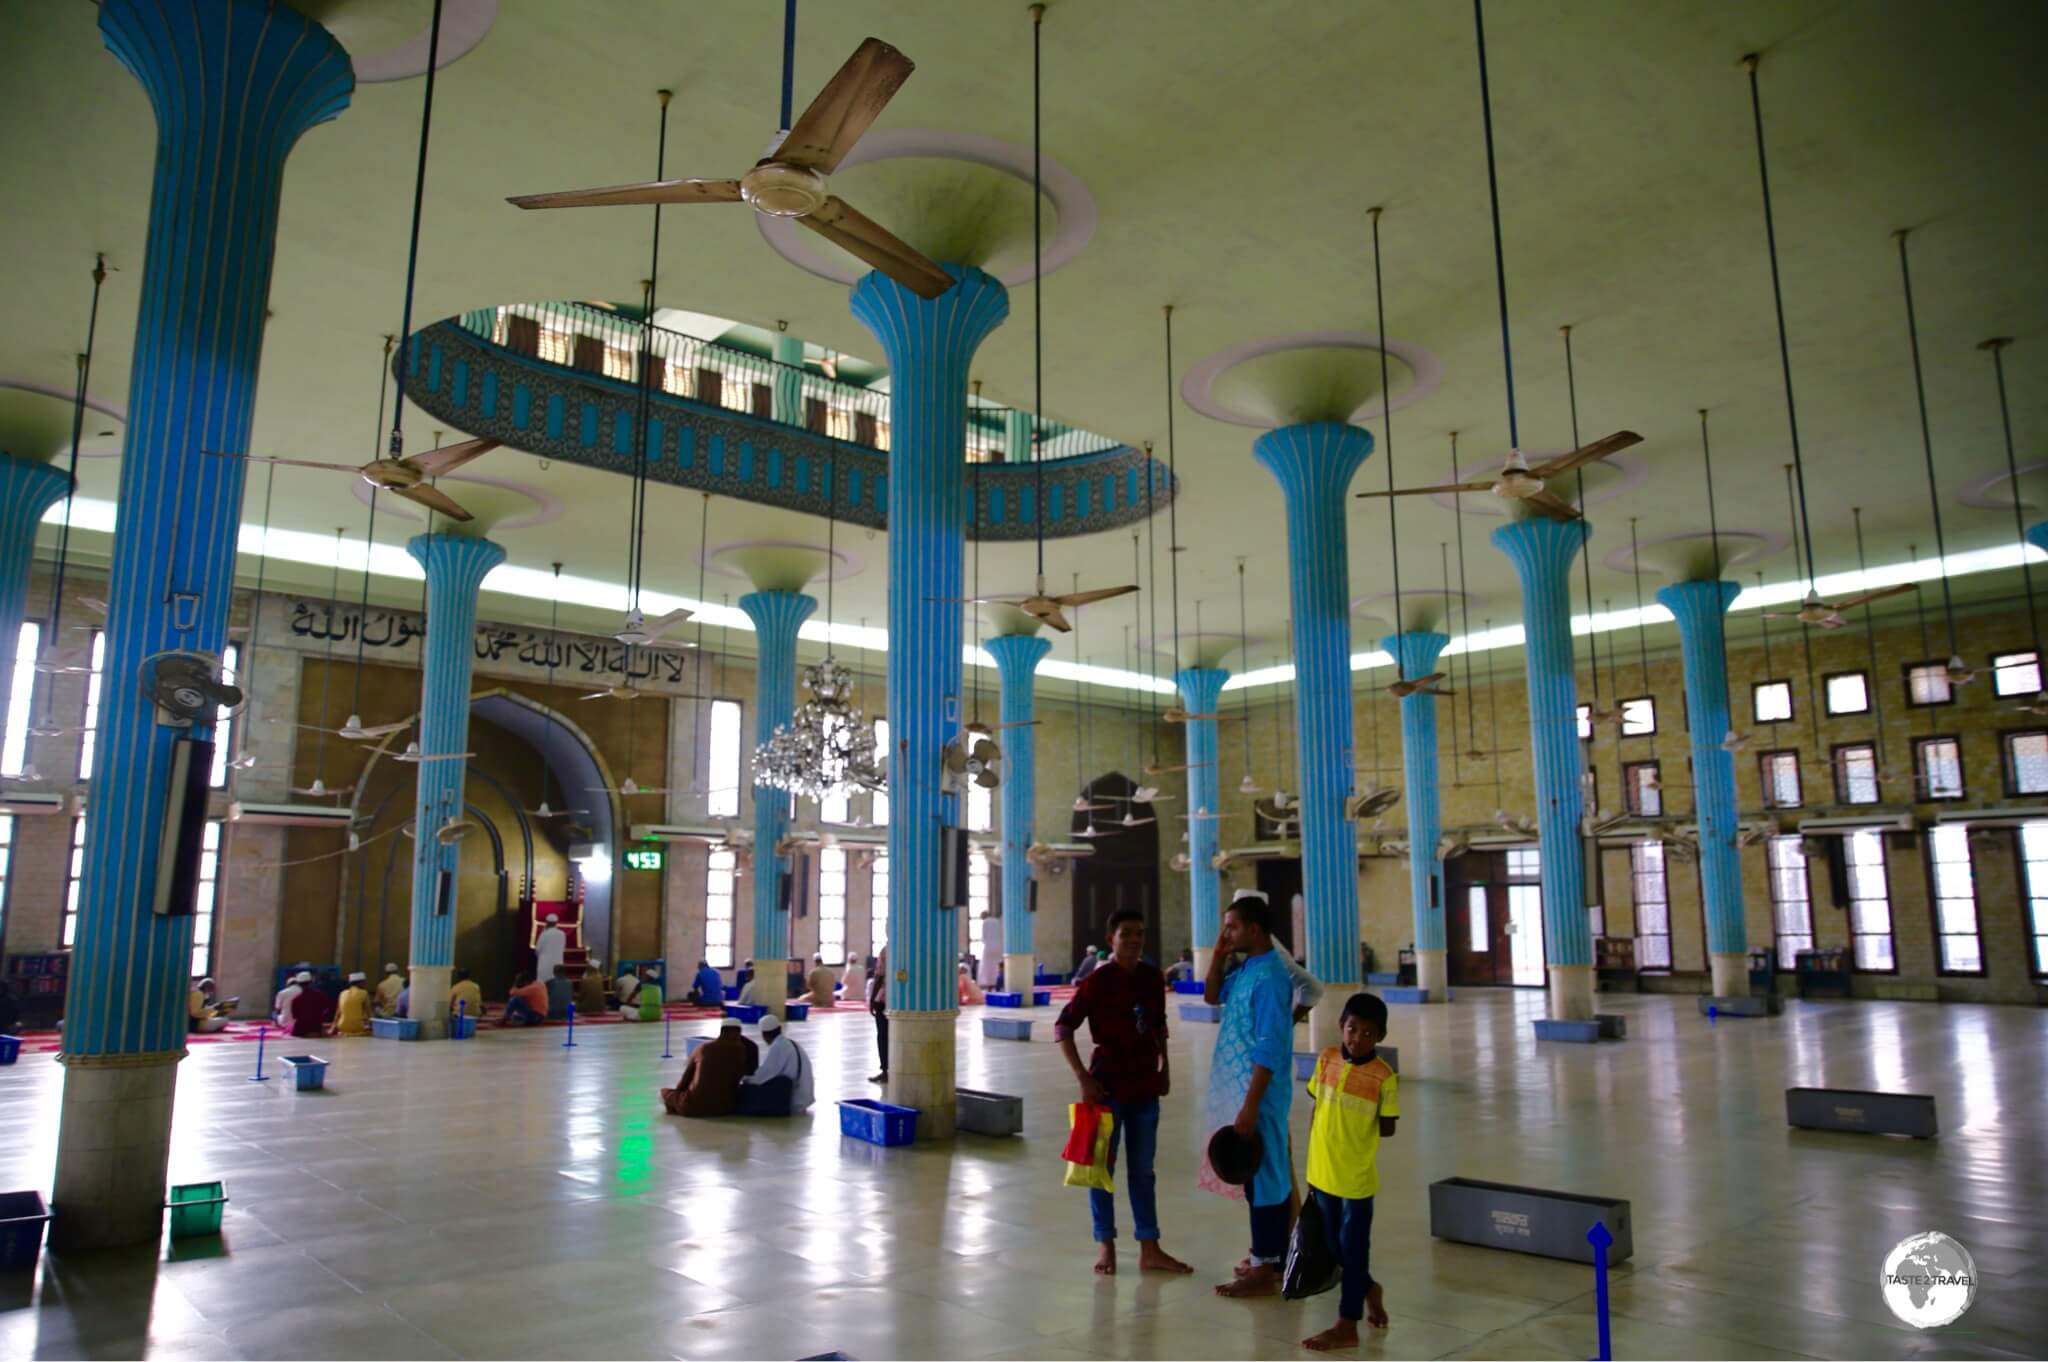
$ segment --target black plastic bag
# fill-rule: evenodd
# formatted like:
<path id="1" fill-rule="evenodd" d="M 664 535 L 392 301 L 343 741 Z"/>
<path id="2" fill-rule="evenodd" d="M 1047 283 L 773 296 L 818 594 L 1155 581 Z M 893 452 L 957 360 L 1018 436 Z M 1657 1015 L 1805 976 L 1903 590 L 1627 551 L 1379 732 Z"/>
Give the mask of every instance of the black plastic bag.
<path id="1" fill-rule="evenodd" d="M 1317 1202 L 1312 1198 L 1304 1201 L 1293 1229 L 1285 1262 L 1281 1294 L 1287 1299 L 1304 1299 L 1329 1291 L 1338 1285 L 1341 1279 L 1341 1263 L 1330 1250 Z"/>

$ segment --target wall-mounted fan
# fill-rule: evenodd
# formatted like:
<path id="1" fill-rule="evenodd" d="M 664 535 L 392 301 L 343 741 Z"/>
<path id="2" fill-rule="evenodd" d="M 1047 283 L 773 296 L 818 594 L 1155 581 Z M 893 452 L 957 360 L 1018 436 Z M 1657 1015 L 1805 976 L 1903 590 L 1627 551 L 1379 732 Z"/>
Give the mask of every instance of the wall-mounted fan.
<path id="1" fill-rule="evenodd" d="M 158 713 L 158 723 L 186 728 L 198 721 L 211 721 L 221 709 L 237 710 L 244 702 L 244 691 L 223 678 L 220 659 L 205 653 L 174 651 L 155 654 L 144 661 L 144 678 Z"/>
<path id="2" fill-rule="evenodd" d="M 1377 785 L 1347 799 L 1345 809 L 1346 817 L 1355 821 L 1380 815 L 1398 803 L 1401 796 L 1399 790 L 1392 786 Z"/>
<path id="3" fill-rule="evenodd" d="M 1469 837 L 1461 833 L 1444 833 L 1439 837 L 1436 849 L 1438 859 L 1446 861 L 1462 856 L 1469 850 Z"/>
<path id="4" fill-rule="evenodd" d="M 991 737 L 978 734 L 962 734 L 949 743 L 942 753 L 942 781 L 947 792 L 955 792 L 963 778 L 985 788 L 994 788 L 1000 784 L 1002 756 L 1001 748 Z"/>

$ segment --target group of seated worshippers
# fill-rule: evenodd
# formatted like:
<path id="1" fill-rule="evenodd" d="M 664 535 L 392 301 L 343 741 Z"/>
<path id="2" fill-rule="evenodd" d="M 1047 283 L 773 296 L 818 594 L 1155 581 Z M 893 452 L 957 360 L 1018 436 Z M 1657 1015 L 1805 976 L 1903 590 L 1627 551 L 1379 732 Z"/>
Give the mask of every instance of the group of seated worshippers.
<path id="1" fill-rule="evenodd" d="M 785 1117 L 808 1110 L 814 1102 L 814 1082 L 809 1058 L 786 1033 L 780 1020 L 772 1012 L 761 1019 L 760 1027 L 765 1053 L 744 1035 L 738 1019 L 725 1018 L 717 1036 L 694 1051 L 675 1087 L 659 1089 L 662 1100 L 670 1114 L 688 1117 L 715 1117 L 733 1115 Z"/>
<path id="2" fill-rule="evenodd" d="M 303 969 L 292 975 L 285 987 L 278 992 L 273 1002 L 273 1021 L 293 1037 L 309 1037 L 325 1035 L 335 1015 L 336 998 L 317 985 L 311 972 Z"/>
<path id="3" fill-rule="evenodd" d="M 642 964 L 621 972 L 614 986 L 623 1020 L 634 1022 L 660 1021 L 663 1016 L 663 996 L 660 971 L 653 965 Z"/>

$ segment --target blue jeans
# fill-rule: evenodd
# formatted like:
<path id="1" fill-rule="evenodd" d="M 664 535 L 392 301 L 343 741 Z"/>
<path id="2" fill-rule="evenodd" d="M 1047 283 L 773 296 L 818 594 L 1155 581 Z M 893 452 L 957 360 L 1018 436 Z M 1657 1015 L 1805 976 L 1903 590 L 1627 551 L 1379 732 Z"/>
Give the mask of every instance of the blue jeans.
<path id="1" fill-rule="evenodd" d="M 1366 1294 L 1372 1282 L 1369 1270 L 1369 1247 L 1374 1208 L 1374 1198 L 1348 1199 L 1311 1187 L 1310 1191 L 1320 1214 L 1326 1244 L 1330 1252 L 1342 1265 L 1339 1316 L 1355 1323 L 1363 1318 Z"/>
<path id="2" fill-rule="evenodd" d="M 1158 1241 L 1160 1233 L 1157 1219 L 1154 1166 L 1160 1110 L 1157 1098 L 1140 1103 L 1110 1103 L 1113 1122 L 1109 1150 L 1110 1165 L 1115 1169 L 1120 1141 L 1128 1158 L 1118 1176 L 1126 1187 L 1134 1221 L 1134 1238 L 1140 1242 Z M 1114 1242 L 1116 1234 L 1113 1193 L 1090 1188 L 1089 1198 L 1094 1240 L 1099 1243 Z"/>
<path id="3" fill-rule="evenodd" d="M 501 1025 L 538 1025 L 544 1020 L 527 1002 L 524 998 L 515 996 L 508 999 L 501 1021 Z"/>

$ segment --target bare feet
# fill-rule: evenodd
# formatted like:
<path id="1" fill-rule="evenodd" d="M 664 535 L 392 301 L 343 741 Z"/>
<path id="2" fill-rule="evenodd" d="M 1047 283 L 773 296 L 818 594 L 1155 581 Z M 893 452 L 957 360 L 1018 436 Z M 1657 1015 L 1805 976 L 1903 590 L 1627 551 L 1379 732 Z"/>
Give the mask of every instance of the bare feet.
<path id="1" fill-rule="evenodd" d="M 1099 1244 L 1097 1257 L 1092 1270 L 1099 1275 L 1112 1276 L 1116 1274 L 1116 1259 L 1114 1241 L 1104 1241 Z"/>
<path id="2" fill-rule="evenodd" d="M 1382 1286 L 1376 1280 L 1368 1286 L 1366 1297 L 1366 1322 L 1371 1328 L 1384 1329 L 1389 1326 L 1389 1319 L 1384 1307 Z"/>
<path id="3" fill-rule="evenodd" d="M 1270 1264 L 1259 1264 L 1229 1283 L 1216 1285 L 1214 1290 L 1217 1295 L 1232 1298 L 1245 1298 L 1277 1295 L 1280 1288 L 1280 1275 L 1278 1269 Z"/>
<path id="4" fill-rule="evenodd" d="M 1356 1348 L 1360 1342 L 1356 1322 L 1339 1318 L 1336 1323 L 1326 1329 L 1301 1340 L 1301 1346 L 1314 1351 L 1325 1352 L 1343 1348 Z"/>
<path id="5" fill-rule="evenodd" d="M 1166 1253 L 1156 1241 L 1141 1241 L 1139 1253 L 1139 1270 L 1147 1272 L 1160 1272 L 1185 1275 L 1193 1272 L 1192 1267 Z"/>
<path id="6" fill-rule="evenodd" d="M 1251 1271 L 1255 1265 L 1250 1258 L 1246 1257 L 1240 1260 L 1233 1268 L 1233 1276 L 1242 1277 Z"/>

